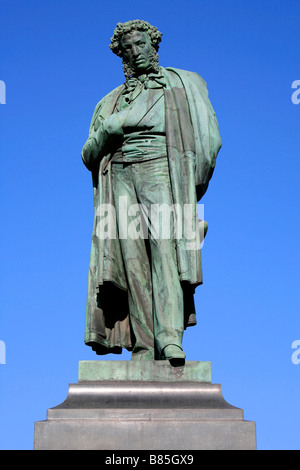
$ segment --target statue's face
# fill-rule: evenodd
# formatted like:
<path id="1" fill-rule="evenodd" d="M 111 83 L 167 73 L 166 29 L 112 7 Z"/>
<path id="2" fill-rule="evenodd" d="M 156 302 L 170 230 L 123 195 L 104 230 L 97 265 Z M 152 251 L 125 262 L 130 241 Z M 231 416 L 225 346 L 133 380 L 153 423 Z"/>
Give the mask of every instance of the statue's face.
<path id="1" fill-rule="evenodd" d="M 149 37 L 145 32 L 134 31 L 128 34 L 124 34 L 121 40 L 121 45 L 123 56 L 124 61 L 128 63 L 132 70 L 136 72 L 142 73 L 148 69 L 150 65 L 150 54 L 152 50 L 152 46 Z"/>

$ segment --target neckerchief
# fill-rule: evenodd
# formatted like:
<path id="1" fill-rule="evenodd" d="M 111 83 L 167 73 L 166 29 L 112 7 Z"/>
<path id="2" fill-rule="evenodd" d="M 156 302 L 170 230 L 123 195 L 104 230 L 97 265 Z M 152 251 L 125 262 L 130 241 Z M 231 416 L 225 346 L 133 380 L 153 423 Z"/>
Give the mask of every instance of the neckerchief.
<path id="1" fill-rule="evenodd" d="M 139 96 L 143 89 L 157 89 L 161 88 L 166 87 L 166 80 L 159 70 L 158 74 L 153 72 L 148 74 L 144 74 L 137 77 L 131 76 L 125 83 L 125 89 L 122 95 L 123 95 L 126 103 L 128 104 L 135 100 Z"/>

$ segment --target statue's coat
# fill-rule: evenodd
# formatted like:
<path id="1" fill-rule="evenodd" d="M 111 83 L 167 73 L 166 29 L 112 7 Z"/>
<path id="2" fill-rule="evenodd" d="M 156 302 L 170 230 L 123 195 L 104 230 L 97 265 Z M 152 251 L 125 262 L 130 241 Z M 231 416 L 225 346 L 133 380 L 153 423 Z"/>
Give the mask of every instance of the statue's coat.
<path id="1" fill-rule="evenodd" d="M 166 136 L 171 185 L 174 204 L 178 204 L 182 207 L 186 204 L 191 204 L 193 208 L 191 227 L 198 228 L 197 203 L 204 194 L 214 170 L 217 155 L 222 145 L 215 113 L 208 98 L 206 84 L 198 74 L 173 68 L 160 68 L 168 85 L 164 88 Z M 102 239 L 98 236 L 97 227 L 99 220 L 99 208 L 101 204 L 114 204 L 111 177 L 111 154 L 106 154 L 97 165 L 91 165 L 82 154 L 84 162 L 91 171 L 93 180 L 95 214 L 89 270 L 85 336 L 85 342 L 92 347 L 98 354 L 115 353 L 121 352 L 121 348 L 132 349 L 133 341 L 130 325 L 127 298 L 127 282 L 118 237 Z M 191 241 L 183 237 L 176 240 L 178 270 L 184 293 L 185 327 L 196 323 L 193 295 L 195 287 L 202 283 L 202 276 L 200 243 L 197 230 L 195 230 L 198 238 L 196 246 L 191 246 Z M 102 99 L 95 108 L 90 127 L 89 140 L 92 140 L 102 120 L 113 114 L 117 100 L 124 90 L 123 84 Z"/>

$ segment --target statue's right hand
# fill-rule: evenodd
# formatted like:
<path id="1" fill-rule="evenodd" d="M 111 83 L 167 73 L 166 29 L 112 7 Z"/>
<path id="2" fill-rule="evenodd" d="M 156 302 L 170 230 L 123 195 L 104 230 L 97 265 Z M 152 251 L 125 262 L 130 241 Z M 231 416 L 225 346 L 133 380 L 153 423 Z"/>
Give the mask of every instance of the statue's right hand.
<path id="1" fill-rule="evenodd" d="M 109 135 L 114 136 L 119 135 L 123 135 L 123 131 L 122 126 L 124 118 L 122 114 L 120 113 L 114 113 L 108 117 L 103 121 L 102 125 L 105 132 Z M 100 127 L 98 131 L 99 133 L 100 129 Z"/>
<path id="2" fill-rule="evenodd" d="M 82 150 L 82 158 L 86 166 L 90 169 L 99 159 L 99 157 L 103 157 L 109 150 L 110 145 L 112 137 L 121 136 L 123 135 L 123 131 L 122 126 L 125 117 L 124 113 L 114 113 L 102 121 L 97 129 L 89 138 L 85 144 Z"/>

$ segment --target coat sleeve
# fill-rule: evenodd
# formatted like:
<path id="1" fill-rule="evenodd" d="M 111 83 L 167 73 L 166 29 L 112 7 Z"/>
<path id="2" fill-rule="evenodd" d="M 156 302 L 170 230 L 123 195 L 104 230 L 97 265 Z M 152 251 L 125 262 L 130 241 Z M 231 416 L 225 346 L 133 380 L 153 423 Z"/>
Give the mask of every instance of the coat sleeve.
<path id="1" fill-rule="evenodd" d="M 95 108 L 90 125 L 89 132 L 89 136 L 83 147 L 81 154 L 83 162 L 87 168 L 91 171 L 98 165 L 101 160 L 109 151 L 108 146 L 110 137 L 112 133 L 112 128 L 113 124 L 117 128 L 116 135 L 118 132 L 118 128 L 112 115 L 114 105 L 117 97 L 122 89 L 122 85 L 111 92 L 98 103 Z"/>
<path id="2" fill-rule="evenodd" d="M 108 137 L 103 125 L 105 120 L 101 113 L 103 105 L 102 99 L 97 105 L 94 111 L 89 130 L 89 136 L 87 140 L 82 149 L 81 155 L 84 163 L 87 168 L 91 171 L 99 162 L 105 153 L 105 149 Z"/>

